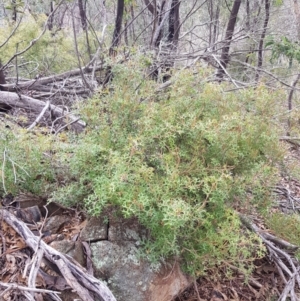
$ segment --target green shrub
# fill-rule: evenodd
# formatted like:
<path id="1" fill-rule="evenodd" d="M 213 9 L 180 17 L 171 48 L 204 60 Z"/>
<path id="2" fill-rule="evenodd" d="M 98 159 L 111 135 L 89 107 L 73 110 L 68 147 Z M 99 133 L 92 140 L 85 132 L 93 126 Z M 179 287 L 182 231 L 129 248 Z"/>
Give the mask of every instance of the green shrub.
<path id="1" fill-rule="evenodd" d="M 2 120 L 0 120 L 0 197 L 8 193 L 16 194 L 20 192 L 29 192 L 41 195 L 45 195 L 54 189 L 51 187 L 55 185 L 57 166 L 53 163 L 55 162 L 53 152 L 55 152 L 55 141 L 53 137 L 47 136 L 36 131 L 35 133 L 31 133 L 23 129 L 19 129 L 12 124 Z"/>
<path id="2" fill-rule="evenodd" d="M 257 243 L 256 239 L 248 233 L 241 232 L 239 219 L 231 208 L 240 208 L 244 210 L 252 210 L 258 207 L 264 209 L 268 203 L 269 187 L 275 179 L 276 171 L 274 164 L 280 156 L 277 143 L 278 131 L 270 119 L 276 108 L 276 93 L 272 93 L 263 87 L 239 93 L 222 93 L 222 86 L 201 82 L 201 72 L 197 75 L 187 71 L 182 72 L 169 91 L 159 95 L 155 92 L 155 82 L 144 79 L 143 72 L 131 66 L 117 66 L 114 70 L 113 92 L 103 91 L 96 97 L 82 106 L 82 113 L 89 125 L 85 133 L 66 151 L 71 177 L 67 186 L 61 188 L 53 195 L 53 199 L 68 205 L 82 203 L 89 214 L 98 215 L 107 204 L 117 204 L 125 217 L 135 216 L 150 230 L 151 239 L 144 242 L 144 255 L 154 259 L 176 255 L 185 260 L 185 265 L 191 273 L 201 273 L 206 268 L 225 261 L 242 264 L 260 255 L 263 248 L 253 248 Z"/>

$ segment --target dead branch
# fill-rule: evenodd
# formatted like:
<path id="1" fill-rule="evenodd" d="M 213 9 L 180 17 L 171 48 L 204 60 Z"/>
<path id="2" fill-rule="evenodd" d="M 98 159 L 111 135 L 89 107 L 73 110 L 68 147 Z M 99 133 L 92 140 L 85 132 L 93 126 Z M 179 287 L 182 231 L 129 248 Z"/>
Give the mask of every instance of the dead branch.
<path id="1" fill-rule="evenodd" d="M 88 274 L 86 270 L 70 261 L 66 256 L 49 246 L 44 242 L 39 240 L 39 237 L 35 236 L 26 225 L 26 224 L 19 220 L 11 212 L 1 208 L 0 213 L 6 223 L 10 225 L 24 240 L 31 249 L 36 250 L 38 246 L 44 251 L 44 257 L 58 268 L 61 273 L 69 285 L 75 290 L 82 300 L 91 301 L 98 299 L 105 301 L 116 301 L 115 297 L 104 283 Z"/>
<path id="2" fill-rule="evenodd" d="M 45 106 L 34 122 L 28 127 L 28 130 L 30 130 L 34 128 L 38 123 L 44 115 L 48 108 L 49 108 L 50 104 L 50 103 L 51 102 L 47 101 Z"/>
<path id="3" fill-rule="evenodd" d="M 8 283 L 0 282 L 0 286 L 3 287 L 11 289 L 17 289 L 23 291 L 37 292 L 44 293 L 49 293 L 54 294 L 52 293 L 59 294 L 61 293 L 57 291 L 53 291 L 44 289 L 32 288 L 19 285 L 15 283 Z"/>
<path id="4" fill-rule="evenodd" d="M 299 262 L 294 259 L 293 254 L 291 255 L 281 248 L 287 248 L 289 251 L 298 249 L 298 247 L 290 244 L 278 238 L 276 238 L 272 235 L 265 232 L 259 229 L 249 218 L 245 216 L 240 214 L 240 219 L 243 224 L 249 229 L 257 234 L 261 239 L 264 243 L 268 251 L 270 259 L 274 262 L 282 279 L 285 284 L 285 286 L 278 300 L 279 301 L 286 301 L 288 294 L 292 301 L 300 301 L 295 292 L 296 286 L 300 289 L 300 279 L 299 274 L 300 266 Z"/>
<path id="5" fill-rule="evenodd" d="M 60 81 L 71 77 L 78 76 L 82 73 L 80 72 L 86 73 L 90 73 L 94 70 L 92 66 L 91 68 L 90 63 L 84 67 L 80 69 L 80 68 L 75 69 L 70 71 L 64 72 L 60 74 L 56 74 L 51 76 L 38 78 L 38 79 L 29 80 L 24 82 L 18 83 L 18 89 L 22 89 L 24 88 L 32 90 L 38 89 L 37 86 L 42 86 Z M 12 91 L 12 92 L 16 90 L 16 86 L 13 82 L 13 84 L 9 84 L 1 85 L 2 90 L 8 91 Z M 97 71 L 103 69 L 103 66 L 98 66 L 94 69 Z"/>

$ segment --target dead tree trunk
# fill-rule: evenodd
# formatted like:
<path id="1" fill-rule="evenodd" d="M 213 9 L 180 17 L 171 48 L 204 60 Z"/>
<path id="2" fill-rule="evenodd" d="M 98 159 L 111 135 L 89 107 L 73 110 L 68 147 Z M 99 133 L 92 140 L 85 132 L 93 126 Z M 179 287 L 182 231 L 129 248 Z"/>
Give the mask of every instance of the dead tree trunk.
<path id="1" fill-rule="evenodd" d="M 171 5 L 171 9 L 169 17 L 168 39 L 168 42 L 171 43 L 173 48 L 177 46 L 179 37 L 180 18 L 179 14 L 180 2 L 179 0 L 173 0 Z"/>
<path id="2" fill-rule="evenodd" d="M 117 7 L 117 12 L 115 22 L 115 27 L 111 46 L 109 50 L 109 54 L 111 55 L 115 55 L 116 53 L 116 48 L 119 44 L 121 39 L 121 33 L 122 25 L 124 10 L 124 0 L 118 0 Z"/>
<path id="3" fill-rule="evenodd" d="M 218 68 L 217 74 L 217 78 L 221 81 L 225 73 L 225 68 L 226 70 L 229 60 L 229 54 L 230 46 L 232 39 L 234 31 L 235 26 L 237 21 L 237 18 L 241 3 L 241 0 L 235 0 L 233 4 L 228 23 L 225 36 L 225 44 L 222 50 L 220 61 L 220 64 Z"/>

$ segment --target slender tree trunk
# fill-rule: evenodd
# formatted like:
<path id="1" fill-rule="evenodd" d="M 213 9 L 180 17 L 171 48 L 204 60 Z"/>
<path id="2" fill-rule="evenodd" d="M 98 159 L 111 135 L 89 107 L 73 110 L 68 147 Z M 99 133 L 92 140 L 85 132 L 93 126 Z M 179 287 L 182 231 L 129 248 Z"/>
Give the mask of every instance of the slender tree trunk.
<path id="1" fill-rule="evenodd" d="M 165 11 L 166 0 L 163 0 L 160 7 L 157 3 L 156 0 L 152 1 L 148 0 L 144 0 L 145 3 L 148 9 L 151 13 L 153 17 L 153 26 L 150 44 L 151 46 L 158 47 L 160 43 L 163 36 L 163 24 L 161 23 L 165 21 L 165 14 L 169 12 Z"/>
<path id="2" fill-rule="evenodd" d="M 165 12 L 166 0 L 163 0 L 161 6 L 161 7 L 158 11 L 157 15 L 155 17 L 155 21 L 157 18 L 156 27 L 154 33 L 153 40 L 154 46 L 157 47 L 159 46 L 161 41 L 163 37 L 163 24 L 165 20 L 165 14 L 169 12 Z"/>
<path id="3" fill-rule="evenodd" d="M 250 13 L 250 3 L 249 1 L 251 0 L 246 0 L 246 21 L 245 26 L 246 24 L 246 30 L 249 31 L 250 31 L 251 26 L 250 25 L 251 16 Z"/>
<path id="4" fill-rule="evenodd" d="M 263 30 L 259 41 L 258 54 L 258 61 L 257 66 L 259 70 L 261 67 L 262 67 L 263 61 L 263 49 L 264 41 L 266 34 L 268 24 L 270 16 L 270 0 L 265 0 L 265 17 L 264 21 Z M 261 73 L 257 70 L 255 78 L 256 82 L 258 82 L 260 74 Z"/>
<path id="5" fill-rule="evenodd" d="M 17 9 L 16 0 L 12 0 L 12 20 L 15 22 L 17 19 Z"/>
<path id="6" fill-rule="evenodd" d="M 172 42 L 172 48 L 177 46 L 179 37 L 180 15 L 179 17 L 180 0 L 173 0 L 171 5 L 171 9 L 169 17 L 168 39 L 168 40 L 171 44 Z"/>
<path id="7" fill-rule="evenodd" d="M 48 27 L 49 31 L 52 31 L 53 29 L 53 25 L 54 17 L 53 13 L 54 9 L 54 1 L 51 1 L 50 4 L 50 14 L 49 12 L 50 17 L 48 21 Z"/>
<path id="8" fill-rule="evenodd" d="M 229 61 L 229 54 L 230 46 L 232 39 L 234 31 L 235 26 L 237 21 L 237 18 L 241 3 L 241 0 L 235 0 L 233 4 L 225 35 L 225 44 L 222 50 L 220 61 L 220 66 L 218 67 L 217 76 L 220 80 L 223 78 L 225 72 L 224 69 L 226 69 L 227 65 Z"/>
<path id="9" fill-rule="evenodd" d="M 86 14 L 85 10 L 85 6 L 83 2 L 83 0 L 78 0 L 78 4 L 80 17 L 81 23 L 83 30 L 86 30 L 87 26 Z"/>
<path id="10" fill-rule="evenodd" d="M 2 63 L 0 60 L 0 84 L 3 85 L 1 84 L 6 84 L 6 81 L 4 72 L 2 68 Z"/>
<path id="11" fill-rule="evenodd" d="M 131 32 L 131 37 L 132 41 L 135 41 L 136 37 L 135 33 L 134 22 L 132 22 L 131 26 L 130 24 Z M 134 20 L 135 18 L 134 12 L 134 8 L 132 4 L 130 7 L 130 9 L 131 19 Z"/>
<path id="12" fill-rule="evenodd" d="M 220 16 L 220 2 L 218 2 L 215 15 L 214 25 L 213 40 L 212 49 L 214 50 L 216 49 L 216 45 L 215 45 L 218 39 L 219 32 Z"/>
<path id="13" fill-rule="evenodd" d="M 288 103 L 288 107 L 289 113 L 291 113 L 293 108 L 292 100 L 293 96 L 296 86 L 300 79 L 300 74 L 298 74 L 294 81 L 293 81 L 291 85 L 291 89 L 289 93 L 287 101 Z M 288 123 L 288 127 L 287 136 L 290 136 L 291 124 L 291 119 L 290 115 L 289 115 L 287 123 Z"/>
<path id="14" fill-rule="evenodd" d="M 220 9 L 220 5 L 219 0 L 211 0 L 207 3 L 208 7 L 208 12 L 210 17 L 209 30 L 209 45 L 210 49 L 214 51 L 215 49 L 215 44 L 217 40 L 218 35 L 219 19 Z"/>
<path id="15" fill-rule="evenodd" d="M 115 22 L 115 27 L 111 46 L 109 50 L 109 54 L 111 55 L 115 55 L 116 54 L 116 50 L 115 48 L 119 45 L 121 38 L 121 33 L 122 25 L 124 10 L 124 0 L 118 0 L 117 5 L 117 12 Z"/>
<path id="16" fill-rule="evenodd" d="M 213 27 L 214 17 L 213 0 L 209 0 L 211 1 L 207 2 L 209 17 L 210 15 L 209 30 L 209 44 L 211 48 L 212 43 L 213 45 L 212 40 L 213 38 L 212 37 Z"/>

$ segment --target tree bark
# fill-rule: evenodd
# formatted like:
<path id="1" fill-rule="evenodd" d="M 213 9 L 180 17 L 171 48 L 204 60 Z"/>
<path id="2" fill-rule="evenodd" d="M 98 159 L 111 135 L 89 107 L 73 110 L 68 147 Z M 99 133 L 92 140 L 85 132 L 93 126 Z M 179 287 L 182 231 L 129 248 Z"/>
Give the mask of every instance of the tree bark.
<path id="1" fill-rule="evenodd" d="M 47 24 L 48 26 L 49 31 L 52 31 L 53 29 L 54 13 L 53 15 L 54 7 L 54 1 L 51 1 L 50 4 L 50 12 L 49 14 L 50 16 Z"/>
<path id="2" fill-rule="evenodd" d="M 241 3 L 241 0 L 235 0 L 233 4 L 228 23 L 225 36 L 225 44 L 222 50 L 220 61 L 220 66 L 218 67 L 217 76 L 218 79 L 221 80 L 225 74 L 224 69 L 226 69 L 229 61 L 229 54 L 230 46 L 232 39 L 234 31 L 235 26 L 237 21 L 237 18 Z"/>
<path id="3" fill-rule="evenodd" d="M 109 54 L 111 55 L 115 55 L 116 54 L 116 50 L 115 48 L 119 45 L 121 38 L 121 33 L 122 25 L 124 10 L 124 0 L 118 0 L 117 7 L 117 12 L 115 22 L 115 27 L 111 46 L 109 50 Z"/>
<path id="4" fill-rule="evenodd" d="M 4 71 L 2 67 L 2 63 L 0 60 L 0 85 L 6 84 L 6 81 Z M 0 89 L 1 91 L 1 86 Z"/>
<path id="5" fill-rule="evenodd" d="M 263 49 L 264 41 L 266 34 L 268 24 L 270 16 L 270 0 L 265 0 L 265 17 L 264 21 L 263 30 L 259 41 L 258 54 L 258 61 L 257 66 L 259 70 L 262 66 L 263 62 Z M 258 82 L 260 74 L 258 70 L 256 73 L 255 80 L 257 82 Z"/>
<path id="6" fill-rule="evenodd" d="M 15 22 L 17 19 L 17 7 L 16 0 L 12 0 L 12 20 Z"/>
<path id="7" fill-rule="evenodd" d="M 168 40 L 171 44 L 172 42 L 172 47 L 176 47 L 178 43 L 179 35 L 180 18 L 179 13 L 180 3 L 182 3 L 178 0 L 172 0 L 171 9 L 169 17 L 168 39 Z"/>
<path id="8" fill-rule="evenodd" d="M 86 16 L 85 7 L 83 1 L 84 0 L 78 0 L 78 4 L 80 17 L 81 23 L 83 30 L 86 30 L 87 28 L 87 23 Z"/>

